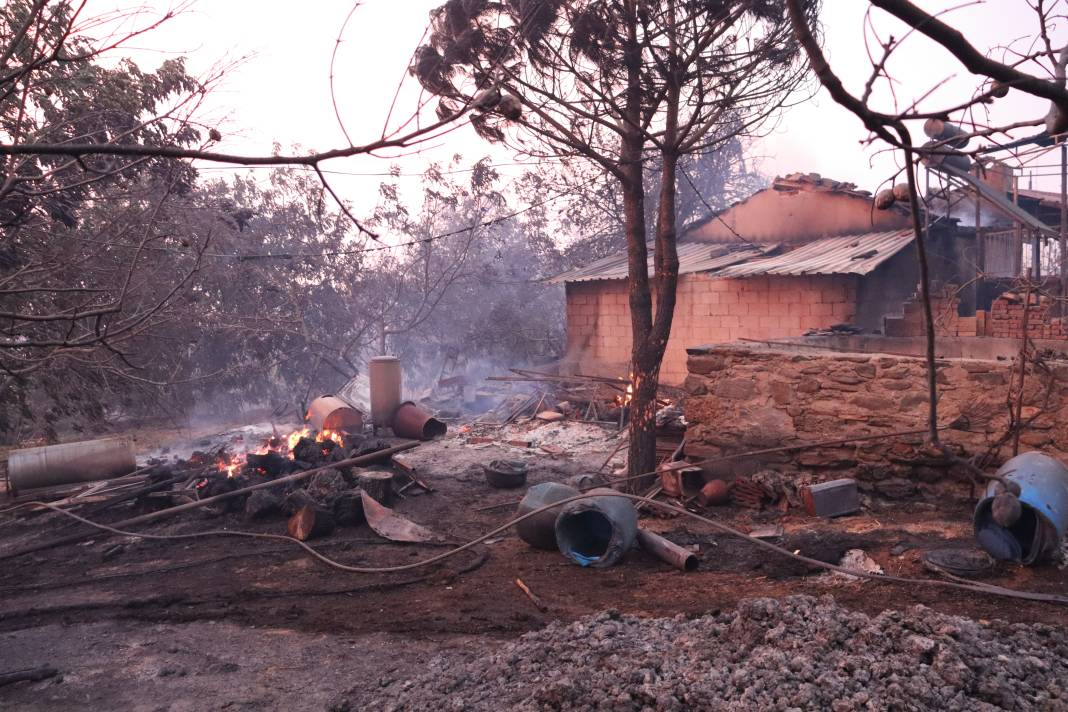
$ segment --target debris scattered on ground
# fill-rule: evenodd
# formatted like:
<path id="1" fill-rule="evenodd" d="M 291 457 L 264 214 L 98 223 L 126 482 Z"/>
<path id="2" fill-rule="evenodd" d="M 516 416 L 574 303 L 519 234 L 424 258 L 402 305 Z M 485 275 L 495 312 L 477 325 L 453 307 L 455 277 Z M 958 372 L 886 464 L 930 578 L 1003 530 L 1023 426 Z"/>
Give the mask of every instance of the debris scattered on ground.
<path id="1" fill-rule="evenodd" d="M 330 535 L 338 524 L 356 526 L 365 522 L 363 496 L 388 505 L 394 497 L 397 478 L 409 485 L 418 483 L 414 467 L 406 462 L 395 471 L 372 463 L 389 461 L 392 454 L 417 443 L 399 444 L 369 435 L 303 427 L 281 436 L 273 426 L 269 434 L 240 431 L 222 440 L 205 440 L 211 449 L 194 451 L 186 458 L 153 459 L 128 476 L 81 486 L 81 491 L 71 496 L 69 487 L 35 491 L 27 497 L 52 502 L 51 506 L 92 518 L 121 505 L 150 511 L 128 522 L 193 508 L 212 517 L 240 513 L 246 523 L 278 517 L 278 533 L 285 532 L 301 542 Z M 64 543 L 63 538 L 34 543 L 12 555 Z M 34 514 L 33 506 L 11 512 L 12 516 L 24 518 Z M 428 541 L 420 535 L 401 541 Z M 400 527 L 415 526 L 405 519 Z"/>
<path id="2" fill-rule="evenodd" d="M 783 537 L 784 529 L 782 525 L 766 525 L 768 526 L 757 527 L 749 532 L 750 537 L 761 539 L 771 539 Z"/>
<path id="3" fill-rule="evenodd" d="M 851 478 L 842 478 L 826 482 L 808 485 L 802 488 L 801 496 L 806 512 L 812 516 L 833 517 L 854 513 L 860 509 L 860 504 L 858 488 L 856 480 Z"/>
<path id="4" fill-rule="evenodd" d="M 848 549 L 837 564 L 843 568 L 863 573 L 880 575 L 884 574 L 883 568 L 861 549 Z M 837 571 L 829 571 L 825 576 L 832 580 L 843 581 L 853 581 L 862 580 L 862 577 L 855 576 Z"/>
<path id="5" fill-rule="evenodd" d="M 641 618 L 609 611 L 568 624 L 554 623 L 481 657 L 439 656 L 429 661 L 422 676 L 376 689 L 363 685 L 356 690 L 369 690 L 354 708 L 394 710 L 537 710 L 556 709 L 589 710 L 918 709 L 1062 709 L 1068 706 L 1068 634 L 1049 625 L 984 622 L 944 615 L 922 606 L 870 616 L 839 607 L 831 597 L 790 596 L 782 600 L 759 598 L 740 601 L 735 611 L 695 618 Z"/>
<path id="6" fill-rule="evenodd" d="M 391 509 L 379 503 L 366 492 L 362 492 L 363 513 L 368 524 L 373 531 L 384 538 L 399 542 L 427 542 L 440 539 L 435 533 L 397 514 Z"/>
<path id="7" fill-rule="evenodd" d="M 921 560 L 925 568 L 936 573 L 947 573 L 953 576 L 968 578 L 976 578 L 991 573 L 996 563 L 990 555 L 980 549 L 938 548 L 923 552 Z"/>
<path id="8" fill-rule="evenodd" d="M 518 488 L 526 483 L 528 468 L 527 464 L 521 461 L 496 459 L 484 466 L 486 480 L 492 487 L 504 489 Z"/>

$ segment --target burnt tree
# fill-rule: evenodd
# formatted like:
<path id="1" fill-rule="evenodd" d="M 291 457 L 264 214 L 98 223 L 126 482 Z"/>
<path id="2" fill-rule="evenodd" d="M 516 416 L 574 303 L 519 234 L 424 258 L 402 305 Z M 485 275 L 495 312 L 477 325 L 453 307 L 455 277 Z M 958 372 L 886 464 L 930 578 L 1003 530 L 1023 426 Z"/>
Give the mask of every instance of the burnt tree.
<path id="1" fill-rule="evenodd" d="M 1000 49 L 1005 56 L 1001 62 L 973 46 L 962 32 L 944 19 L 945 13 L 933 16 L 908 0 L 869 0 L 871 5 L 908 28 L 900 37 L 874 35 L 880 50 L 869 54 L 871 71 L 861 91 L 848 89 L 821 50 L 803 0 L 785 0 L 796 39 L 803 48 L 813 73 L 836 102 L 857 117 L 871 134 L 869 141 L 880 141 L 901 154 L 920 268 L 920 292 L 924 304 L 928 398 L 928 439 L 939 445 L 938 395 L 934 319 L 932 314 L 921 201 L 928 199 L 918 190 L 917 167 L 921 161 L 936 167 L 950 158 L 980 162 L 986 155 L 1002 151 L 1019 161 L 1042 152 L 1055 142 L 1063 142 L 1068 131 L 1068 92 L 1065 87 L 1065 68 L 1068 64 L 1068 46 L 1057 48 L 1050 37 L 1058 22 L 1068 17 L 1068 3 L 1060 0 L 1018 3 L 1018 10 L 1034 12 L 1036 31 Z M 926 89 L 908 104 L 898 100 L 908 88 L 890 73 L 890 60 L 896 55 L 909 54 L 917 56 L 931 52 L 931 44 L 949 52 L 958 64 L 977 78 L 970 95 L 945 100 Z M 985 107 L 1008 94 L 1011 89 L 1050 102 L 1046 116 L 1021 117 L 1010 123 L 994 122 Z M 946 123 L 959 124 L 961 128 L 947 135 L 932 136 L 923 144 L 915 143 L 908 123 L 923 121 L 925 133 L 935 127 L 940 135 Z M 916 50 L 904 42 L 926 37 L 928 47 Z M 1017 136 L 1020 129 L 1030 134 L 1036 126 L 1042 129 L 1037 135 Z M 1053 300 L 1064 301 L 1065 295 L 1043 294 Z M 1061 245 L 1067 240 L 1062 218 Z"/>
<path id="2" fill-rule="evenodd" d="M 692 0 L 508 0 L 450 0 L 433 13 L 430 39 L 415 55 L 412 71 L 427 90 L 441 97 L 439 116 L 448 116 L 464 105 L 473 106 L 472 124 L 486 139 L 512 142 L 525 155 L 584 158 L 612 177 L 619 187 L 628 257 L 633 384 L 629 465 L 631 477 L 655 469 L 655 400 L 660 367 L 672 325 L 678 274 L 677 239 L 678 162 L 685 155 L 713 152 L 739 136 L 750 135 L 778 111 L 805 76 L 783 4 L 775 1 L 699 2 Z M 659 170 L 655 216 L 647 225 L 645 176 L 650 163 Z M 807 15 L 814 18 L 816 2 L 805 2 Z M 507 131 L 509 121 L 519 130 Z"/>

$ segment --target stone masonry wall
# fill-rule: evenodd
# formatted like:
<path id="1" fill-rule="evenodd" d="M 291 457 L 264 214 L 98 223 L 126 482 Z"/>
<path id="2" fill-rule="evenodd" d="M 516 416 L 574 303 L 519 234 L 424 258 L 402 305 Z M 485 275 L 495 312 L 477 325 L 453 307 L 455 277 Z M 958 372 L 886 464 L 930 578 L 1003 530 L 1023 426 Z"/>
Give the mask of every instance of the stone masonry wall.
<path id="1" fill-rule="evenodd" d="M 687 348 L 701 345 L 732 342 L 743 338 L 768 340 L 797 336 L 812 328 L 823 328 L 853 319 L 856 307 L 856 278 L 851 276 L 757 277 L 742 279 L 717 279 L 699 273 L 680 276 L 674 320 L 661 373 L 663 383 L 679 385 L 687 375 Z M 629 302 L 625 280 L 569 283 L 567 287 L 567 320 L 568 358 L 579 373 L 607 372 L 625 376 L 630 358 L 631 340 Z"/>
<path id="2" fill-rule="evenodd" d="M 927 402 L 924 360 L 914 357 L 856 354 L 803 355 L 777 350 L 722 346 L 689 357 L 685 414 L 691 425 L 687 433 L 687 455 L 702 458 L 766 448 L 906 430 L 922 430 L 926 427 Z M 869 489 L 888 481 L 899 487 L 903 479 L 931 483 L 967 481 L 966 474 L 948 471 L 935 454 L 924 450 L 924 435 L 915 435 L 763 457 L 705 468 L 712 474 L 731 477 L 769 466 L 786 471 L 815 473 L 820 479 L 854 475 Z M 983 452 L 1007 430 L 1006 397 L 1012 362 L 944 359 L 938 363 L 941 423 L 947 423 L 963 415 L 970 431 L 945 430 L 942 439 L 967 455 Z M 1021 450 L 1041 449 L 1054 457 L 1068 459 L 1068 421 L 1059 416 L 1068 401 L 1068 365 L 1059 365 L 1051 375 L 1029 371 L 1025 379 L 1024 420 L 1038 414 L 1049 390 L 1049 406 L 1021 436 Z M 1011 445 L 1001 447 L 999 461 L 1011 456 Z"/>

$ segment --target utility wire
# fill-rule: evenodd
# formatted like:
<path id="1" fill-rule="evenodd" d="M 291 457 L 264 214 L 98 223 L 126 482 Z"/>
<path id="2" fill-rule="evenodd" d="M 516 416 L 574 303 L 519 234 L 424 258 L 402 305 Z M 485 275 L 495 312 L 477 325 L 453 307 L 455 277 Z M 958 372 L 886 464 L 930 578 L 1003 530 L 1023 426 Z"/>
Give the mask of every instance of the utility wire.
<path id="1" fill-rule="evenodd" d="M 331 175 L 362 177 L 423 177 L 432 172 L 444 175 L 450 175 L 474 172 L 476 167 L 445 170 L 414 172 L 393 172 L 389 171 L 375 172 L 364 172 L 321 169 L 323 174 Z M 279 170 L 280 166 L 264 166 L 254 165 L 233 167 L 223 166 L 193 166 L 198 171 L 233 171 L 265 169 Z M 547 160 L 566 160 L 564 159 L 549 158 L 536 161 L 500 163 L 482 165 L 481 168 L 493 168 L 527 166 L 536 167 Z"/>
<path id="2" fill-rule="evenodd" d="M 964 581 L 955 578 L 950 581 L 904 577 L 886 574 L 877 574 L 832 564 L 795 553 L 783 547 L 752 536 L 730 526 L 680 507 L 657 501 L 647 497 L 616 492 L 609 494 L 597 492 L 581 494 L 537 508 L 453 549 L 417 562 L 386 567 L 363 567 L 347 565 L 328 557 L 304 542 L 284 535 L 221 529 L 168 535 L 127 531 L 94 522 L 50 503 L 28 502 L 21 506 L 43 506 L 92 527 L 118 535 L 160 540 L 180 540 L 210 536 L 230 536 L 281 541 L 301 547 L 314 558 L 332 568 L 350 573 L 379 574 L 407 571 L 439 562 L 469 549 L 541 513 L 573 502 L 595 497 L 619 497 L 692 518 L 725 533 L 747 541 L 757 546 L 814 567 L 875 581 L 956 589 L 1020 599 L 1068 605 L 1068 597 L 1055 594 L 1016 590 L 990 584 Z"/>

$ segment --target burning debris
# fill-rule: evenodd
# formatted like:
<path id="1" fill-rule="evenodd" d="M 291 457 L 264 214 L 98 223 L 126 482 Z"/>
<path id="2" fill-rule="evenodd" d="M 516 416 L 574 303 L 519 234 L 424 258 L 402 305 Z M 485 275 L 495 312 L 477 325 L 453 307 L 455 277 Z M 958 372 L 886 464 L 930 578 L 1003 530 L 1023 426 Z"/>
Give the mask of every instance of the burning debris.
<path id="1" fill-rule="evenodd" d="M 270 435 L 257 436 L 245 428 L 211 447 L 192 451 L 187 457 L 151 457 L 143 468 L 134 471 L 132 463 L 121 463 L 124 475 L 89 487 L 95 496 L 82 498 L 86 489 L 58 502 L 67 511 L 81 509 L 83 514 L 95 514 L 118 503 L 132 502 L 153 512 L 167 513 L 167 505 L 176 510 L 195 507 L 213 516 L 240 515 L 248 522 L 288 516 L 288 534 L 301 541 L 331 534 L 337 525 L 357 525 L 369 520 L 366 510 L 369 499 L 385 507 L 393 501 L 396 486 L 401 492 L 415 485 L 422 491 L 432 491 L 410 466 L 398 466 L 397 471 L 362 467 L 377 461 L 388 460 L 393 453 L 408 447 L 365 431 L 361 412 L 333 395 L 315 399 L 307 413 L 307 424 L 282 433 L 272 424 Z M 62 453 L 82 454 L 88 469 L 100 478 L 115 474 L 122 454 L 131 449 L 126 441 L 96 441 L 62 446 Z M 59 462 L 63 467 L 44 472 L 44 477 L 25 477 L 20 483 L 67 481 L 66 473 L 74 463 L 71 457 L 42 459 L 32 451 L 15 452 L 16 465 L 23 459 L 42 470 Z M 444 426 L 413 404 L 407 403 L 411 412 L 407 419 L 417 423 L 423 440 L 444 433 Z M 26 495 L 38 499 L 50 499 L 51 489 Z M 404 518 L 391 515 L 392 526 L 404 528 Z M 151 512 L 129 522 L 154 516 Z M 119 456 L 107 458 L 114 450 Z"/>

